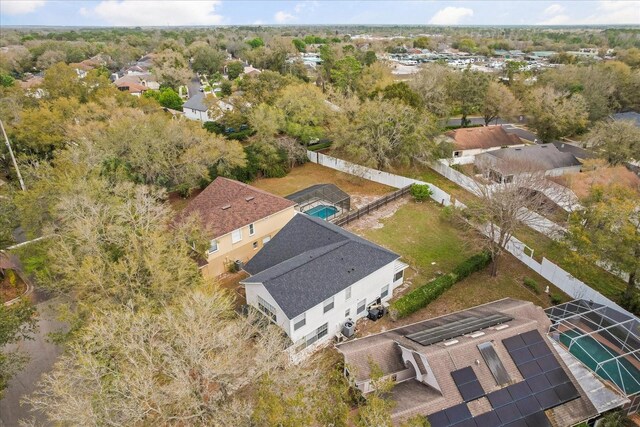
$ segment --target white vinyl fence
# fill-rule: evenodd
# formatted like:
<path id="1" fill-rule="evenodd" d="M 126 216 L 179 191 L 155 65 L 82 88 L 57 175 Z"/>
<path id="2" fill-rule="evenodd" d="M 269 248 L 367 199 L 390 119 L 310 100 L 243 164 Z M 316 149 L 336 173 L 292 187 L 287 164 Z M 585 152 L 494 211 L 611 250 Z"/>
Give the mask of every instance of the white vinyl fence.
<path id="1" fill-rule="evenodd" d="M 522 242 L 513 237 L 506 246 L 506 250 L 524 263 L 530 268 L 573 298 L 589 300 L 605 305 L 628 315 L 635 316 L 592 288 L 549 260 L 543 257 L 540 264 L 533 257 L 533 251 Z M 333 169 L 396 188 L 402 188 L 415 183 L 428 185 L 432 191 L 432 199 L 446 206 L 451 205 L 452 196 L 432 184 L 358 165 L 317 152 L 306 151 L 311 162 Z M 444 172 L 455 178 L 442 174 L 465 188 L 467 187 L 460 183 L 472 179 L 442 164 Z M 455 205 L 464 209 L 465 205 L 456 200 Z"/>

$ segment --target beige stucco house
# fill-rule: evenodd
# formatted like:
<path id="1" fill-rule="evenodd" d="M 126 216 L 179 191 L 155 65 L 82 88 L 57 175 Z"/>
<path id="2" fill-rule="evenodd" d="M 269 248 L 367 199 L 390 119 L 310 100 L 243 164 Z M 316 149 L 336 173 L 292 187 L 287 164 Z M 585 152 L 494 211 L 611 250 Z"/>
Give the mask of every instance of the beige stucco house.
<path id="1" fill-rule="evenodd" d="M 181 214 L 183 218 L 197 214 L 207 231 L 211 244 L 201 263 L 201 269 L 205 277 L 215 277 L 230 270 L 237 261 L 244 264 L 256 254 L 295 214 L 295 203 L 282 197 L 271 194 L 246 184 L 219 176 L 201 193 L 190 202 Z"/>

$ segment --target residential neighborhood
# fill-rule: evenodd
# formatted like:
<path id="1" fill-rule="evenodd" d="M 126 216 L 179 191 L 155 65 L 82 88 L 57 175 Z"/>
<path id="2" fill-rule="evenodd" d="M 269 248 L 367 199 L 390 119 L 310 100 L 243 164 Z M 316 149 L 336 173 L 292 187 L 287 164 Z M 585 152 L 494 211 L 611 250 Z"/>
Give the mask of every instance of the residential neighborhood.
<path id="1" fill-rule="evenodd" d="M 142 2 L 130 0 L 29 1 L 0 0 L 0 371 L 0 426 L 109 426 L 386 427 L 631 427 L 640 423 L 640 16 L 635 2 L 390 2 L 386 1 Z"/>

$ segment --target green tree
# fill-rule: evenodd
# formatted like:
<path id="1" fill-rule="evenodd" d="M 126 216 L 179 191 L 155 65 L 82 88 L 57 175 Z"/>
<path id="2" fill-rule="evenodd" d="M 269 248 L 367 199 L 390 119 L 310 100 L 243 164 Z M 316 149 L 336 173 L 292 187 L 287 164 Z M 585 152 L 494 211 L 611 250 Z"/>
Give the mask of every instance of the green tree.
<path id="1" fill-rule="evenodd" d="M 385 87 L 381 92 L 383 94 L 383 98 L 389 100 L 396 99 L 412 107 L 416 108 L 420 108 L 422 105 L 422 100 L 419 95 L 412 90 L 405 82 L 397 82 L 399 83 L 394 83 Z"/>
<path id="2" fill-rule="evenodd" d="M 485 73 L 472 71 L 467 69 L 460 73 L 450 74 L 447 79 L 447 88 L 449 101 L 455 111 L 461 115 L 461 122 L 463 127 L 468 125 L 467 116 L 479 112 L 481 108 L 487 92 L 489 84 L 489 78 Z"/>
<path id="3" fill-rule="evenodd" d="M 274 105 L 281 111 L 284 116 L 284 127 L 283 131 L 289 135 L 298 139 L 306 144 L 313 139 L 322 138 L 325 132 L 324 127 L 328 120 L 331 113 L 325 98 L 319 89 L 313 85 L 305 84 L 297 84 L 284 87 Z"/>
<path id="4" fill-rule="evenodd" d="M 303 40 L 297 39 L 293 39 L 292 42 L 295 47 L 298 51 L 299 52 L 305 52 L 306 50 L 306 44 Z"/>
<path id="5" fill-rule="evenodd" d="M 526 101 L 526 108 L 529 113 L 529 126 L 534 129 L 543 142 L 550 142 L 560 137 L 571 135 L 583 130 L 587 126 L 588 117 L 587 106 L 583 97 L 579 94 L 575 94 L 571 95 L 559 92 L 549 87 L 542 87 L 533 90 Z"/>
<path id="6" fill-rule="evenodd" d="M 230 81 L 226 80 L 221 83 L 220 87 L 221 91 L 220 92 L 222 96 L 229 96 L 232 94 L 233 90 L 233 85 Z"/>
<path id="7" fill-rule="evenodd" d="M 192 67 L 194 71 L 206 74 L 210 76 L 222 70 L 223 65 L 226 57 L 224 52 L 213 47 L 205 46 L 207 47 L 202 47 L 196 50 L 193 55 Z"/>
<path id="8" fill-rule="evenodd" d="M 331 149 L 359 164 L 382 170 L 398 165 L 405 165 L 417 160 L 429 160 L 447 156 L 441 150 L 445 149 L 444 144 L 437 144 L 434 138 L 437 133 L 435 121 L 431 116 L 396 100 L 368 99 L 361 104 L 356 103 L 344 108 L 342 113 L 338 114 L 331 124 L 331 135 L 334 141 Z"/>
<path id="9" fill-rule="evenodd" d="M 227 64 L 227 73 L 229 80 L 234 80 L 240 76 L 244 71 L 244 65 L 242 62 L 238 61 L 234 61 Z"/>
<path id="10" fill-rule="evenodd" d="M 336 61 L 331 73 L 331 78 L 336 88 L 343 92 L 353 92 L 356 88 L 356 82 L 362 71 L 362 66 L 354 56 L 347 56 Z"/>
<path id="11" fill-rule="evenodd" d="M 628 161 L 632 161 L 636 159 L 640 159 L 640 129 L 631 121 L 601 121 L 594 126 L 587 135 L 585 139 L 589 144 L 597 149 L 602 157 L 606 159 L 610 164 L 615 165 Z"/>
<path id="12" fill-rule="evenodd" d="M 160 104 L 164 107 L 169 108 L 175 110 L 182 111 L 183 100 L 182 99 L 177 92 L 170 88 L 166 88 L 161 91 L 158 100 Z"/>
<path id="13" fill-rule="evenodd" d="M 423 49 L 429 49 L 431 44 L 431 41 L 429 37 L 423 36 L 417 38 L 413 40 L 413 46 L 414 48 Z"/>
<path id="14" fill-rule="evenodd" d="M 630 299 L 637 290 L 636 282 L 640 271 L 640 218 L 640 206 L 636 193 L 628 188 L 614 185 L 605 188 L 597 186 L 593 187 L 588 197 L 582 201 L 583 208 L 573 213 L 570 217 L 570 223 L 566 237 L 569 244 L 576 250 L 571 252 L 579 259 L 589 263 L 604 261 L 617 271 L 626 273 L 630 276 L 623 297 Z"/>
<path id="15" fill-rule="evenodd" d="M 8 307 L 0 303 L 0 398 L 2 398 L 4 389 L 6 388 L 10 379 L 23 367 L 27 360 L 26 356 L 17 350 L 8 351 L 5 346 L 9 344 L 13 344 L 25 339 L 29 339 L 36 328 L 35 307 L 25 300 Z M 4 256 L 1 252 L 0 256 Z"/>
<path id="16" fill-rule="evenodd" d="M 365 54 L 362 62 L 363 62 L 364 65 L 369 66 L 376 62 L 377 62 L 377 57 L 375 51 L 371 50 L 368 50 Z"/>
<path id="17" fill-rule="evenodd" d="M 48 98 L 73 97 L 80 99 L 86 93 L 84 87 L 81 83 L 76 71 L 70 66 L 60 62 L 49 67 L 46 72 L 41 86 Z"/>
<path id="18" fill-rule="evenodd" d="M 247 44 L 253 49 L 255 49 L 264 46 L 264 42 L 262 38 L 258 37 L 255 38 L 247 41 Z"/>
<path id="19" fill-rule="evenodd" d="M 452 72 L 446 65 L 436 64 L 426 64 L 426 66 L 409 81 L 409 85 L 413 91 L 417 93 L 422 99 L 422 103 L 425 109 L 432 114 L 438 117 L 445 117 L 450 114 L 452 109 L 447 90 L 447 81 Z"/>
<path id="20" fill-rule="evenodd" d="M 490 82 L 481 108 L 481 113 L 485 121 L 485 125 L 489 125 L 492 120 L 499 118 L 507 119 L 516 117 L 520 113 L 522 108 L 520 103 L 510 90 L 505 86 L 496 82 Z"/>
<path id="21" fill-rule="evenodd" d="M 9 75 L 8 74 L 0 73 L 0 86 L 5 87 L 10 87 L 14 85 L 14 83 L 15 79 Z"/>

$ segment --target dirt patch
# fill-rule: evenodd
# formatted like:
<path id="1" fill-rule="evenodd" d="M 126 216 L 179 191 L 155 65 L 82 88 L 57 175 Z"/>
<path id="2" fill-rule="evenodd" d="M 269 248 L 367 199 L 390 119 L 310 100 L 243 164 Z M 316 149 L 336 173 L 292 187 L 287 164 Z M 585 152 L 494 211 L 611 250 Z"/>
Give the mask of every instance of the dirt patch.
<path id="1" fill-rule="evenodd" d="M 11 270 L 7 270 L 4 277 L 0 283 L 0 303 L 4 303 L 20 296 L 26 291 L 27 287 L 20 277 Z"/>
<path id="2" fill-rule="evenodd" d="M 235 298 L 235 308 L 237 309 L 241 306 L 246 304 L 246 296 L 244 286 L 238 283 L 249 276 L 246 272 L 239 272 L 237 273 L 225 273 L 217 278 L 217 281 L 220 287 L 227 290 L 231 292 Z"/>
<path id="3" fill-rule="evenodd" d="M 361 218 L 350 223 L 345 228 L 353 232 L 360 230 L 371 229 L 381 229 L 384 225 L 381 221 L 394 215 L 398 209 L 407 203 L 409 199 L 408 197 L 403 197 L 387 204 Z M 376 199 L 375 196 L 372 200 L 363 204 L 364 205 Z M 352 196 L 352 208 L 354 199 Z"/>

